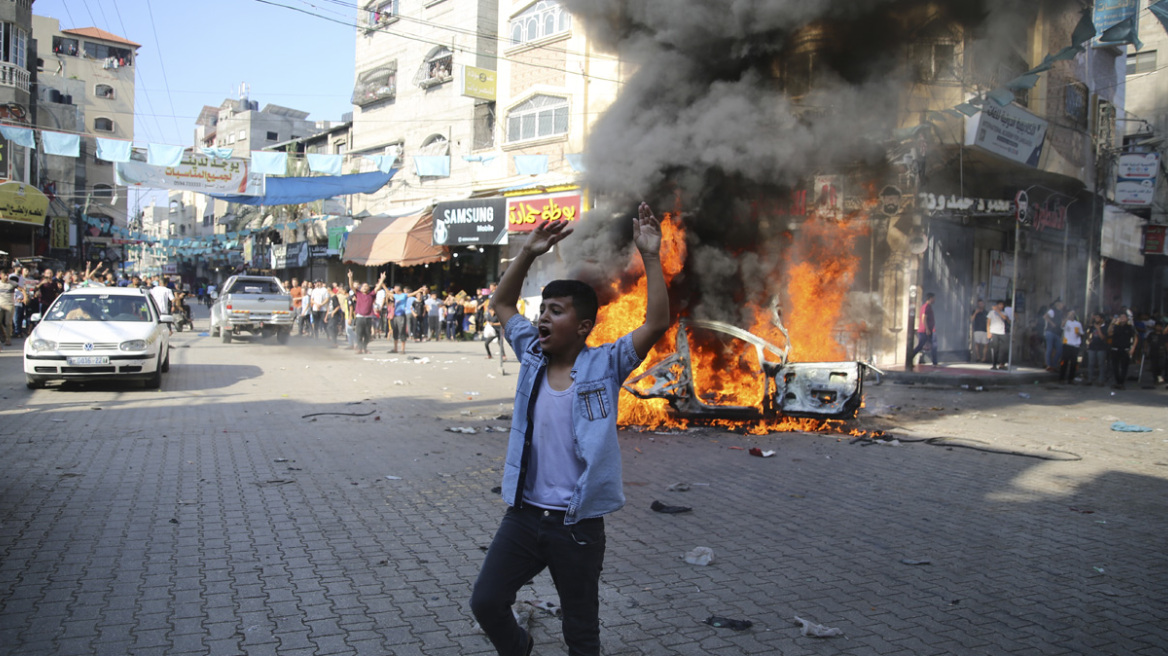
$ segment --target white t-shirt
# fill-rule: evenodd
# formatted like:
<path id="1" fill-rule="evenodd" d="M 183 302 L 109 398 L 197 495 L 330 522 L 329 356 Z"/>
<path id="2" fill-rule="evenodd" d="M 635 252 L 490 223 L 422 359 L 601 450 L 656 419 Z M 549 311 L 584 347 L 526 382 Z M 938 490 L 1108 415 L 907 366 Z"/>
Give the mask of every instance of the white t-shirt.
<path id="1" fill-rule="evenodd" d="M 154 300 L 160 314 L 170 314 L 174 297 L 173 293 L 168 287 L 157 285 L 150 289 L 150 293 Z"/>
<path id="2" fill-rule="evenodd" d="M 1066 345 L 1077 347 L 1081 345 L 1082 341 L 1083 328 L 1080 322 L 1076 320 L 1067 320 L 1063 326 L 1063 337 Z"/>
<path id="3" fill-rule="evenodd" d="M 328 289 L 323 287 L 315 287 L 310 293 L 310 297 L 313 311 L 320 311 L 325 310 L 328 303 L 329 293 Z"/>
<path id="4" fill-rule="evenodd" d="M 999 315 L 997 309 L 991 309 L 987 315 L 987 323 L 988 333 L 991 335 L 1006 335 L 1006 323 Z"/>
<path id="5" fill-rule="evenodd" d="M 376 293 L 374 301 L 374 307 L 378 310 L 385 307 L 387 293 L 384 288 L 379 288 Z"/>

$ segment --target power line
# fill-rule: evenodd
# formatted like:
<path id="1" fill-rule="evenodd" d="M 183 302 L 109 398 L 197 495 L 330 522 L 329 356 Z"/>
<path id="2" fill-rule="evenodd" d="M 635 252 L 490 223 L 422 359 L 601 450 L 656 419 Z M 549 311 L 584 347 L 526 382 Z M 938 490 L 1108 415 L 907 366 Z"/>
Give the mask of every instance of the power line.
<path id="1" fill-rule="evenodd" d="M 157 34 L 156 23 L 153 14 L 150 0 L 145 0 L 149 15 L 152 29 L 158 50 L 158 56 L 163 76 L 164 83 L 167 89 L 168 99 L 172 113 L 176 113 L 173 103 L 173 99 L 169 87 L 169 77 L 166 72 L 159 39 Z M 178 125 L 177 119 L 174 119 L 174 124 L 176 129 L 176 133 L 181 134 L 181 130 Z"/>
<path id="2" fill-rule="evenodd" d="M 319 14 L 297 7 L 281 4 L 272 0 L 253 0 L 259 3 L 283 8 L 305 14 L 319 19 L 357 29 L 394 35 L 399 37 L 433 46 L 451 47 L 449 44 L 397 30 L 391 32 L 384 26 L 373 28 L 362 26 L 358 23 L 344 21 Z M 571 75 L 578 75 L 584 78 L 613 83 L 619 85 L 624 85 L 622 81 L 602 77 L 551 65 L 519 60 L 493 52 L 485 52 L 462 46 L 452 46 L 457 50 L 466 53 L 499 59 L 534 68 L 541 68 Z"/>

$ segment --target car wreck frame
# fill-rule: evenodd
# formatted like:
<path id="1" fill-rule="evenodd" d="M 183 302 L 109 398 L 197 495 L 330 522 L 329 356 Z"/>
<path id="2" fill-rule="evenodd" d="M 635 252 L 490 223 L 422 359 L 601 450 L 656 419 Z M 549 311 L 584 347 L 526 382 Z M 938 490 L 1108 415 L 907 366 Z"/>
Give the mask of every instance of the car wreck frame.
<path id="1" fill-rule="evenodd" d="M 825 362 L 787 362 L 787 350 L 733 325 L 715 321 L 683 319 L 679 322 L 675 351 L 623 385 L 624 389 L 641 399 L 666 398 L 676 416 L 692 419 L 759 419 L 785 416 L 830 419 L 846 419 L 854 417 L 862 402 L 864 377 L 868 371 L 874 372 L 877 385 L 882 372 L 867 363 L 859 361 Z M 762 370 L 764 393 L 759 407 L 734 405 L 714 405 L 702 401 L 695 387 L 689 343 L 690 328 L 703 329 L 737 338 L 754 347 Z M 778 361 L 767 359 L 767 353 L 779 356 Z M 648 387 L 640 386 L 647 380 L 653 381 Z"/>

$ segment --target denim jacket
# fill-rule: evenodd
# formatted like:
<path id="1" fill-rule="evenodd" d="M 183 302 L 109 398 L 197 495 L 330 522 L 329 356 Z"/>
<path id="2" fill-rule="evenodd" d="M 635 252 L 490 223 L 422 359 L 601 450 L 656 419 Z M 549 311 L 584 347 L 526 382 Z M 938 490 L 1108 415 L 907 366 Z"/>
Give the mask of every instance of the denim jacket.
<path id="1" fill-rule="evenodd" d="M 620 509 L 625 503 L 621 473 L 621 462 L 617 431 L 617 401 L 622 383 L 641 362 L 634 349 L 630 335 L 626 334 L 615 342 L 593 348 L 588 346 L 578 355 L 571 373 L 577 391 L 570 420 L 577 454 L 585 466 L 569 502 L 564 524 L 571 525 L 581 520 L 599 517 Z M 530 406 L 546 369 L 547 359 L 539 348 L 537 328 L 522 315 L 514 315 L 505 326 L 505 335 L 521 362 L 503 477 L 502 496 L 507 503 L 518 508 L 522 503 L 523 482 L 530 457 Z"/>

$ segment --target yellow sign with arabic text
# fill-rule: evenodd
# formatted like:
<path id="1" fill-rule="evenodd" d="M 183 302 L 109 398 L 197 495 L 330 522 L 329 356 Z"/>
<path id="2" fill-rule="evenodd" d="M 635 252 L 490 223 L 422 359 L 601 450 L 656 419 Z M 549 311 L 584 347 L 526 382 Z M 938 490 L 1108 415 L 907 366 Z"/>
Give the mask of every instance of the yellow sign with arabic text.
<path id="1" fill-rule="evenodd" d="M 45 222 L 49 199 L 41 192 L 31 185 L 19 182 L 6 182 L 0 185 L 0 220 L 29 225 L 43 226 Z"/>
<path id="2" fill-rule="evenodd" d="M 465 65 L 462 78 L 462 95 L 469 97 L 492 101 L 496 100 L 497 88 L 497 72 L 489 70 Z"/>
<path id="3" fill-rule="evenodd" d="M 508 198 L 507 202 L 508 212 L 508 232 L 524 232 L 534 230 L 537 225 L 544 220 L 561 220 L 572 222 L 579 220 L 583 204 L 581 191 L 572 192 Z"/>

